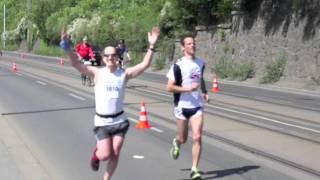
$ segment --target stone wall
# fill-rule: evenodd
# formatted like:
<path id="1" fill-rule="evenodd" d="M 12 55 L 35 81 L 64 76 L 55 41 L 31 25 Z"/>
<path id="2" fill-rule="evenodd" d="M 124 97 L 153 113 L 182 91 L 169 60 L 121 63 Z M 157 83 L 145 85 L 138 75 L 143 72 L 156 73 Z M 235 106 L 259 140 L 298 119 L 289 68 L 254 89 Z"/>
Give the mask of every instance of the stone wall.
<path id="1" fill-rule="evenodd" d="M 266 62 L 272 61 L 284 54 L 287 60 L 284 76 L 281 81 L 301 81 L 318 86 L 320 85 L 320 10 L 319 2 L 312 5 L 305 5 L 295 9 L 290 8 L 292 5 L 290 1 L 280 1 L 275 5 L 266 0 L 256 3 L 257 10 L 249 13 L 243 10 L 233 11 L 232 23 L 209 27 L 197 27 L 197 34 L 196 38 L 197 46 L 197 56 L 203 58 L 211 69 L 222 56 L 227 56 L 231 61 L 242 62 L 246 62 L 251 61 L 255 63 L 257 73 L 255 79 L 262 75 Z M 180 52 L 180 48 L 176 48 L 176 53 Z"/>

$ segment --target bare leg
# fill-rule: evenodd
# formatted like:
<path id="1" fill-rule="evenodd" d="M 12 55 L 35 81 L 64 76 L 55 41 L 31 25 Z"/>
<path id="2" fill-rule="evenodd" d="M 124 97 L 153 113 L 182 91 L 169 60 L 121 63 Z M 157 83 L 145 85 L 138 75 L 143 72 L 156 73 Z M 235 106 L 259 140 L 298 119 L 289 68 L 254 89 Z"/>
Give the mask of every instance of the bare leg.
<path id="1" fill-rule="evenodd" d="M 120 152 L 124 141 L 124 137 L 116 135 L 112 138 L 112 142 L 113 152 L 108 161 L 107 169 L 104 175 L 104 180 L 110 180 L 113 174 L 117 167 L 120 155 Z"/>
<path id="2" fill-rule="evenodd" d="M 97 147 L 96 156 L 97 156 L 99 160 L 105 161 L 109 159 L 112 153 L 112 143 L 111 138 L 106 138 L 108 139 L 103 139 L 97 142 Z"/>
<path id="3" fill-rule="evenodd" d="M 180 146 L 180 145 L 185 143 L 187 141 L 188 131 L 188 120 L 185 120 L 177 119 L 176 123 L 177 127 L 177 133 L 176 137 L 179 148 Z"/>
<path id="4" fill-rule="evenodd" d="M 200 115 L 192 116 L 190 119 L 190 123 L 192 130 L 192 137 L 193 141 L 192 150 L 192 165 L 193 167 L 197 167 L 199 162 L 200 157 L 202 148 L 202 143 L 201 138 L 202 134 L 203 122 L 203 116 L 202 114 Z"/>

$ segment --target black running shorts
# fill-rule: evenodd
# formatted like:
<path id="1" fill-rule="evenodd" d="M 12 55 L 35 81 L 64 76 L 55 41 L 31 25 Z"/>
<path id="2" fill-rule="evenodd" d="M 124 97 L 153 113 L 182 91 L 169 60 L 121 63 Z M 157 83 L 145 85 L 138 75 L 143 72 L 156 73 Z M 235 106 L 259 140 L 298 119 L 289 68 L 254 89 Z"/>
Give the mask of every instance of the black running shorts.
<path id="1" fill-rule="evenodd" d="M 123 138 L 126 134 L 129 128 L 130 124 L 128 120 L 127 120 L 123 122 L 118 124 L 105 126 L 98 126 L 93 129 L 95 130 L 93 130 L 98 141 L 104 139 L 109 138 L 116 135 L 123 136 Z"/>

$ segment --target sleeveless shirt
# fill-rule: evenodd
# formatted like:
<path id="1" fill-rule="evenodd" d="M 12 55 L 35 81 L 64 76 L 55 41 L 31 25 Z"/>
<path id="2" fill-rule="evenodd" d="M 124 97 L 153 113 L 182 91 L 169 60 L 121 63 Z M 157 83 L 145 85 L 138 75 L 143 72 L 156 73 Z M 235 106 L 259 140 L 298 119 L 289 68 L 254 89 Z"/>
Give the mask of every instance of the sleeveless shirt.
<path id="1" fill-rule="evenodd" d="M 180 67 L 181 71 L 181 77 L 182 82 L 181 86 L 189 86 L 193 83 L 201 83 L 202 73 L 202 69 L 204 65 L 204 63 L 202 59 L 196 58 L 192 60 L 191 60 L 184 57 L 180 59 L 175 63 Z M 189 108 L 202 107 L 203 105 L 203 97 L 202 99 L 200 88 L 196 91 L 188 92 L 181 92 L 180 95 L 179 101 L 178 101 L 176 106 L 180 108 Z M 172 65 L 168 73 L 167 72 L 167 77 L 168 79 L 176 81 L 174 74 L 174 65 Z"/>
<path id="2" fill-rule="evenodd" d="M 123 105 L 125 90 L 126 81 L 125 76 L 125 72 L 123 69 L 119 68 L 113 73 L 108 72 L 108 69 L 105 67 L 98 70 L 99 72 L 97 80 L 95 83 L 94 92 L 95 90 L 95 104 L 97 113 L 103 115 L 109 115 L 118 113 L 123 111 Z M 114 118 L 105 118 L 95 115 L 94 122 L 95 126 L 99 126 L 112 125 L 120 123 L 127 119 L 124 113 Z"/>

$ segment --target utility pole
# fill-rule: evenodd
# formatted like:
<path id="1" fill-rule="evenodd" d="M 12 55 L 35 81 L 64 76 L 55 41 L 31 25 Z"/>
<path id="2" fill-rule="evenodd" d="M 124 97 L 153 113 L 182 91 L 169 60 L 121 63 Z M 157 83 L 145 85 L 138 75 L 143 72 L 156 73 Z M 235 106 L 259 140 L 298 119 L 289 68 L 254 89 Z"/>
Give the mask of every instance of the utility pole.
<path id="1" fill-rule="evenodd" d="M 32 0 L 27 0 L 27 23 L 26 21 L 27 25 L 27 48 L 29 52 L 31 50 L 32 42 L 32 36 L 31 25 L 32 27 L 31 20 L 31 16 L 32 4 Z"/>
<path id="2" fill-rule="evenodd" d="M 4 16 L 3 24 L 4 22 L 3 26 L 4 30 L 3 28 L 3 35 L 2 33 L 3 37 L 2 36 L 3 40 L 3 47 L 5 50 L 6 42 L 6 14 L 5 5 L 4 3 L 3 10 L 3 18 Z"/>

